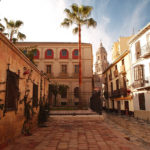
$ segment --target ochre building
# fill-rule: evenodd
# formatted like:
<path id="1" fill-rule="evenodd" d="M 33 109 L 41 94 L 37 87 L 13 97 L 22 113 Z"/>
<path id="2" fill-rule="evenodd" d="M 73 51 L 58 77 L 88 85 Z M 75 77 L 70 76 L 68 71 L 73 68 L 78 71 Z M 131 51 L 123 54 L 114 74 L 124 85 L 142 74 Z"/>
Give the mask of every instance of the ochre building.
<path id="1" fill-rule="evenodd" d="M 20 42 L 16 44 L 17 47 L 23 49 L 24 47 L 24 51 L 26 51 L 26 47 L 30 47 L 35 46 L 37 50 L 34 57 L 34 61 L 38 68 L 40 70 L 44 71 L 49 76 L 50 80 L 50 84 L 54 84 L 56 83 L 66 85 L 69 87 L 64 93 L 63 95 L 58 95 L 56 105 L 59 106 L 69 105 L 70 106 L 78 105 L 79 101 L 78 88 L 79 90 L 79 70 L 78 47 L 78 43 L 60 42 Z M 93 66 L 92 45 L 87 43 L 82 43 L 82 87 L 81 92 L 82 98 L 82 102 L 84 106 L 88 106 L 89 104 L 89 100 L 91 96 L 92 92 L 92 88 Z M 54 98 L 51 99 L 51 104 L 54 105 Z"/>

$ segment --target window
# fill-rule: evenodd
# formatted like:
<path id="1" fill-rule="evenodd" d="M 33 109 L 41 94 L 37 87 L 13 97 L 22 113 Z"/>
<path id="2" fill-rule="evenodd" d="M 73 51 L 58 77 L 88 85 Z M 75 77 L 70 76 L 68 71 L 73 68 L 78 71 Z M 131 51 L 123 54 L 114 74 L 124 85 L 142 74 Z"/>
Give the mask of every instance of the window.
<path id="1" fill-rule="evenodd" d="M 35 50 L 34 53 L 34 59 L 39 59 L 39 50 Z"/>
<path id="2" fill-rule="evenodd" d="M 67 56 L 67 50 L 62 50 L 62 56 Z"/>
<path id="3" fill-rule="evenodd" d="M 119 80 L 117 78 L 116 83 L 116 90 L 119 90 Z"/>
<path id="4" fill-rule="evenodd" d="M 77 88 L 74 88 L 74 96 L 75 98 L 79 98 L 79 87 L 75 87 Z"/>
<path id="5" fill-rule="evenodd" d="M 47 56 L 52 56 L 52 50 L 47 50 Z"/>
<path id="6" fill-rule="evenodd" d="M 113 94 L 113 83 L 111 81 L 111 94 Z"/>
<path id="7" fill-rule="evenodd" d="M 37 55 L 37 51 L 35 51 L 34 54 L 35 58 Z"/>
<path id="8" fill-rule="evenodd" d="M 62 73 L 67 73 L 67 65 L 62 65 Z"/>
<path id="9" fill-rule="evenodd" d="M 139 106 L 140 110 L 145 110 L 145 98 L 144 93 L 140 93 L 139 95 L 138 93 L 139 101 Z"/>
<path id="10" fill-rule="evenodd" d="M 124 59 L 122 59 L 122 65 L 124 65 Z"/>
<path id="11" fill-rule="evenodd" d="M 73 50 L 72 55 L 73 60 L 74 59 L 78 59 L 79 53 L 78 49 L 74 49 L 76 50 Z"/>
<path id="12" fill-rule="evenodd" d="M 144 79 L 143 78 L 143 65 L 139 65 L 135 67 L 134 68 L 134 79 L 135 81 L 140 80 Z"/>
<path id="13" fill-rule="evenodd" d="M 117 65 L 115 65 L 115 70 L 117 70 Z"/>
<path id="14" fill-rule="evenodd" d="M 17 110 L 17 101 L 19 97 L 19 77 L 16 73 L 12 72 L 9 70 L 7 70 L 7 77 L 6 86 L 6 90 L 5 105 L 5 109 L 6 111 L 13 110 Z"/>
<path id="15" fill-rule="evenodd" d="M 27 50 L 23 50 L 23 52 L 26 56 L 27 53 Z"/>
<path id="16" fill-rule="evenodd" d="M 50 74 L 51 72 L 51 65 L 47 65 L 46 68 L 46 72 Z"/>
<path id="17" fill-rule="evenodd" d="M 33 107 L 37 107 L 38 105 L 38 85 L 37 85 L 33 83 L 33 102 L 32 103 Z"/>
<path id="18" fill-rule="evenodd" d="M 60 52 L 60 58 L 63 59 L 68 59 L 68 51 L 66 49 L 62 49 Z"/>
<path id="19" fill-rule="evenodd" d="M 48 59 L 52 59 L 53 57 L 53 50 L 51 49 L 49 49 L 45 51 L 45 58 Z"/>
<path id="20" fill-rule="evenodd" d="M 67 98 L 67 88 L 65 88 L 63 93 L 61 94 L 61 98 Z"/>
<path id="21" fill-rule="evenodd" d="M 136 59 L 139 59 L 141 54 L 141 50 L 140 41 L 139 41 L 135 43 L 135 47 Z"/>
<path id="22" fill-rule="evenodd" d="M 79 65 L 75 65 L 74 68 L 75 66 L 75 73 L 79 73 Z"/>
<path id="23" fill-rule="evenodd" d="M 146 36 L 148 48 L 150 48 L 150 34 L 149 32 Z"/>

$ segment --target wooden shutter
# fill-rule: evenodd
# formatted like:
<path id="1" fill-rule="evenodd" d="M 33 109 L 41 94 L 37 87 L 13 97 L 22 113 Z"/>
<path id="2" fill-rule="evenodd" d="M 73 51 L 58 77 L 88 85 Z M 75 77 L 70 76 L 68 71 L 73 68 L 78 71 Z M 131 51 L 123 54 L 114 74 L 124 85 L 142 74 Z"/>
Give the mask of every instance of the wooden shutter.
<path id="1" fill-rule="evenodd" d="M 19 94 L 19 77 L 16 73 L 12 72 L 9 70 L 7 70 L 7 77 L 6 86 L 6 90 L 5 105 L 5 111 L 14 110 L 18 109 L 17 108 L 17 102 Z"/>
<path id="2" fill-rule="evenodd" d="M 144 93 L 141 93 L 137 96 L 139 96 L 139 106 L 140 110 L 145 110 L 145 98 Z"/>
<path id="3" fill-rule="evenodd" d="M 135 43 L 135 47 L 136 55 L 136 59 L 138 59 L 139 58 L 141 54 L 141 50 L 140 41 L 139 41 Z"/>
<path id="4" fill-rule="evenodd" d="M 32 103 L 33 107 L 39 106 L 38 105 L 38 85 L 37 85 L 33 83 L 33 99 Z"/>

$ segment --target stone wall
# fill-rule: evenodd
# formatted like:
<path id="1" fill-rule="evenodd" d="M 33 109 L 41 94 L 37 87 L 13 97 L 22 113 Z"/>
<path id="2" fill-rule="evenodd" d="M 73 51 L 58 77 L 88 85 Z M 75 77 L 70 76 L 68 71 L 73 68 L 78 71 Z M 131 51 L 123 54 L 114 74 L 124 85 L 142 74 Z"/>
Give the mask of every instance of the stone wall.
<path id="1" fill-rule="evenodd" d="M 27 102 L 31 101 L 29 106 L 32 106 L 33 99 L 33 84 L 36 84 L 38 87 L 38 104 L 41 97 L 42 99 L 43 97 L 48 98 L 48 78 L 38 70 L 34 64 L 30 62 L 28 58 L 19 50 L 1 33 L 0 34 L 0 145 L 4 144 L 2 143 L 7 143 L 11 141 L 16 137 L 20 135 L 22 130 L 23 124 L 25 119 L 24 114 L 24 104 L 23 99 L 28 89 L 28 91 Z M 18 97 L 16 101 L 16 106 L 17 106 L 15 110 L 7 110 L 6 107 L 6 96 L 7 70 L 8 70 L 14 73 L 19 76 L 19 88 Z M 33 117 L 32 115 L 32 124 L 31 128 L 35 127 L 37 124 L 37 117 L 39 109 L 39 106 L 35 106 L 37 107 L 33 107 L 34 115 Z"/>

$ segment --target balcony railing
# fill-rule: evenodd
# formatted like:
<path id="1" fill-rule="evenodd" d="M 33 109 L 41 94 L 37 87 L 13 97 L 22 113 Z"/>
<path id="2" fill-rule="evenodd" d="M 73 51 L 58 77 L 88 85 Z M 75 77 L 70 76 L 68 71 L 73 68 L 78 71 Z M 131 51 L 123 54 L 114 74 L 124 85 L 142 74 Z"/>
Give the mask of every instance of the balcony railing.
<path id="1" fill-rule="evenodd" d="M 125 97 L 126 95 L 127 97 L 127 88 L 120 88 L 120 95 Z"/>
<path id="2" fill-rule="evenodd" d="M 114 76 L 117 77 L 118 77 L 118 70 L 115 70 L 114 72 Z"/>
<path id="3" fill-rule="evenodd" d="M 150 56 L 150 43 L 149 43 L 145 45 L 141 48 L 141 57 L 145 58 L 146 57 Z"/>
<path id="4" fill-rule="evenodd" d="M 116 98 L 120 97 L 121 96 L 120 91 L 119 89 L 115 90 L 113 92 L 113 97 Z"/>
<path id="5" fill-rule="evenodd" d="M 144 79 L 140 79 L 138 80 L 133 82 L 132 86 L 134 87 L 132 88 L 139 88 L 144 86 Z"/>

